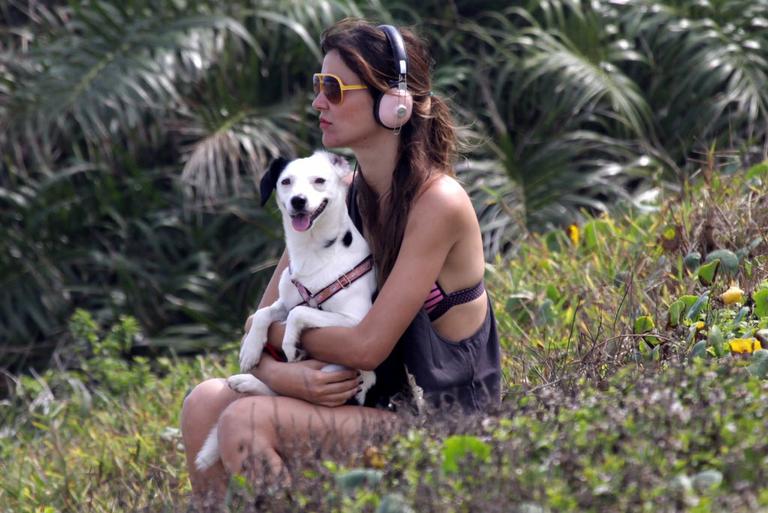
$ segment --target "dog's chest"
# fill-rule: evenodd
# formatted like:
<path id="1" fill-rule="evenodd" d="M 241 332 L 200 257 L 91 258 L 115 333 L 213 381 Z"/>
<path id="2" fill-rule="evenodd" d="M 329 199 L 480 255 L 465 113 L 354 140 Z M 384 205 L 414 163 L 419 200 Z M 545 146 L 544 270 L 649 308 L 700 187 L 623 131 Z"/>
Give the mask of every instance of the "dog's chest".
<path id="1" fill-rule="evenodd" d="M 328 252 L 313 259 L 305 259 L 297 258 L 299 265 L 291 264 L 284 272 L 279 285 L 280 296 L 288 310 L 303 303 L 316 308 L 321 301 L 320 310 L 351 314 L 370 308 L 372 295 L 376 287 L 374 270 L 365 271 L 366 265 L 372 266 L 366 246 L 355 248 L 346 248 L 340 251 Z"/>

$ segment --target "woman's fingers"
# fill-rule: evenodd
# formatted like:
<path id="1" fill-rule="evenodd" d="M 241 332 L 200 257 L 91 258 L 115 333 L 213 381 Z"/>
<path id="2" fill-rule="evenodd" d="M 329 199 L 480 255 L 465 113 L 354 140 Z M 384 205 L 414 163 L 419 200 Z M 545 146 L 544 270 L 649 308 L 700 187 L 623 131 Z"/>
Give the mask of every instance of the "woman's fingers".
<path id="1" fill-rule="evenodd" d="M 323 394 L 331 395 L 340 394 L 354 394 L 355 391 L 360 388 L 361 384 L 359 379 L 352 379 L 328 384 L 323 387 Z"/>
<path id="2" fill-rule="evenodd" d="M 323 373 L 322 379 L 327 383 L 334 383 L 341 382 L 349 380 L 356 380 L 360 378 L 360 374 L 357 370 L 350 369 L 344 370 L 331 372 L 319 371 Z"/>
<path id="3" fill-rule="evenodd" d="M 324 397 L 320 404 L 332 407 L 339 406 L 344 404 L 357 393 L 357 387 L 351 391 L 335 394 Z"/>
<path id="4" fill-rule="evenodd" d="M 319 371 L 328 364 L 319 360 L 314 359 L 310 359 L 293 362 L 297 365 L 303 366 L 309 368 L 313 370 Z"/>

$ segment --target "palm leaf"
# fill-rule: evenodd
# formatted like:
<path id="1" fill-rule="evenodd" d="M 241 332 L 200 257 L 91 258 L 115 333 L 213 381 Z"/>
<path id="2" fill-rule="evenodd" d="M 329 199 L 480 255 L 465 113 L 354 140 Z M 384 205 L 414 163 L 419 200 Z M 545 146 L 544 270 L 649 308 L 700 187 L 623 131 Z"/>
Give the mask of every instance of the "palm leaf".
<path id="1" fill-rule="evenodd" d="M 666 146 L 673 159 L 684 164 L 694 150 L 706 149 L 714 141 L 718 147 L 737 147 L 742 140 L 747 145 L 752 141 L 764 141 L 768 126 L 768 92 L 765 87 L 768 77 L 768 62 L 765 55 L 768 44 L 768 5 L 764 2 L 746 2 L 742 1 L 694 3 L 668 1 L 662 2 L 643 2 L 628 4 L 621 18 L 629 36 L 639 39 L 652 55 L 653 67 L 647 95 L 655 113 L 654 123 L 660 139 L 667 141 Z"/>
<path id="2" fill-rule="evenodd" d="M 21 55 L 34 72 L 21 75 L 13 92 L 12 114 L 16 124 L 30 124 L 42 134 L 54 132 L 71 137 L 72 133 L 82 133 L 86 140 L 105 148 L 112 139 L 139 126 L 147 115 L 158 115 L 180 97 L 177 84 L 190 74 L 184 63 L 194 63 L 199 68 L 208 68 L 214 59 L 223 34 L 231 34 L 251 44 L 255 52 L 260 50 L 241 24 L 232 18 L 211 12 L 203 13 L 180 12 L 176 9 L 152 10 L 150 2 L 135 10 L 97 0 L 74 8 L 71 22 L 56 32 L 50 41 L 44 41 L 31 51 Z"/>

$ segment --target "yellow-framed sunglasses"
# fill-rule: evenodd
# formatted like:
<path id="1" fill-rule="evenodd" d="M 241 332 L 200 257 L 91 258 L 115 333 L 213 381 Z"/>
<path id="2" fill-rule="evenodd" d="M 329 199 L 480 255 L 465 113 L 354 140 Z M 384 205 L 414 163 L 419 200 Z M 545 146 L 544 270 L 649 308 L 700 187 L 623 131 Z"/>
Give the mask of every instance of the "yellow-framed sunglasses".
<path id="1" fill-rule="evenodd" d="M 313 90 L 316 97 L 321 91 L 330 103 L 335 104 L 342 104 L 344 96 L 344 91 L 367 89 L 368 87 L 362 84 L 356 84 L 352 85 L 344 84 L 340 77 L 333 74 L 323 73 L 315 73 L 313 76 Z"/>

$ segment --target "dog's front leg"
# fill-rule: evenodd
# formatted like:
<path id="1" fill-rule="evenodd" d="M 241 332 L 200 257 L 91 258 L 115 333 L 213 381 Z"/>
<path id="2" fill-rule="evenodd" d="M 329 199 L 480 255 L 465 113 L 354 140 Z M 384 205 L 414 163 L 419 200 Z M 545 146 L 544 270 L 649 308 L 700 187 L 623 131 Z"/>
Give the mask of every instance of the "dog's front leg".
<path id="1" fill-rule="evenodd" d="M 286 330 L 283 341 L 283 350 L 288 360 L 292 361 L 296 356 L 296 348 L 302 330 L 307 328 L 337 326 L 347 327 L 356 325 L 360 320 L 347 315 L 319 310 L 304 306 L 294 307 L 289 313 L 286 323 Z M 366 392 L 376 383 L 375 371 L 362 371 L 361 376 L 363 380 L 361 391 L 356 394 L 355 398 L 360 405 L 364 404 Z M 333 364 L 329 364 L 322 369 L 331 373 L 344 367 Z"/>
<path id="2" fill-rule="evenodd" d="M 286 319 L 287 311 L 283 302 L 279 299 L 274 303 L 267 307 L 259 309 L 254 315 L 251 327 L 241 346 L 240 355 L 239 359 L 241 372 L 247 372 L 255 366 L 259 362 L 264 346 L 267 342 L 267 338 L 268 328 L 273 322 Z"/>
<path id="3" fill-rule="evenodd" d="M 282 347 L 288 361 L 294 361 L 297 357 L 298 346 L 301 333 L 304 329 L 313 328 L 335 326 L 340 326 L 344 327 L 356 325 L 360 319 L 353 319 L 348 316 L 336 313 L 320 310 L 305 306 L 297 306 L 290 311 L 287 318 L 285 332 Z"/>

